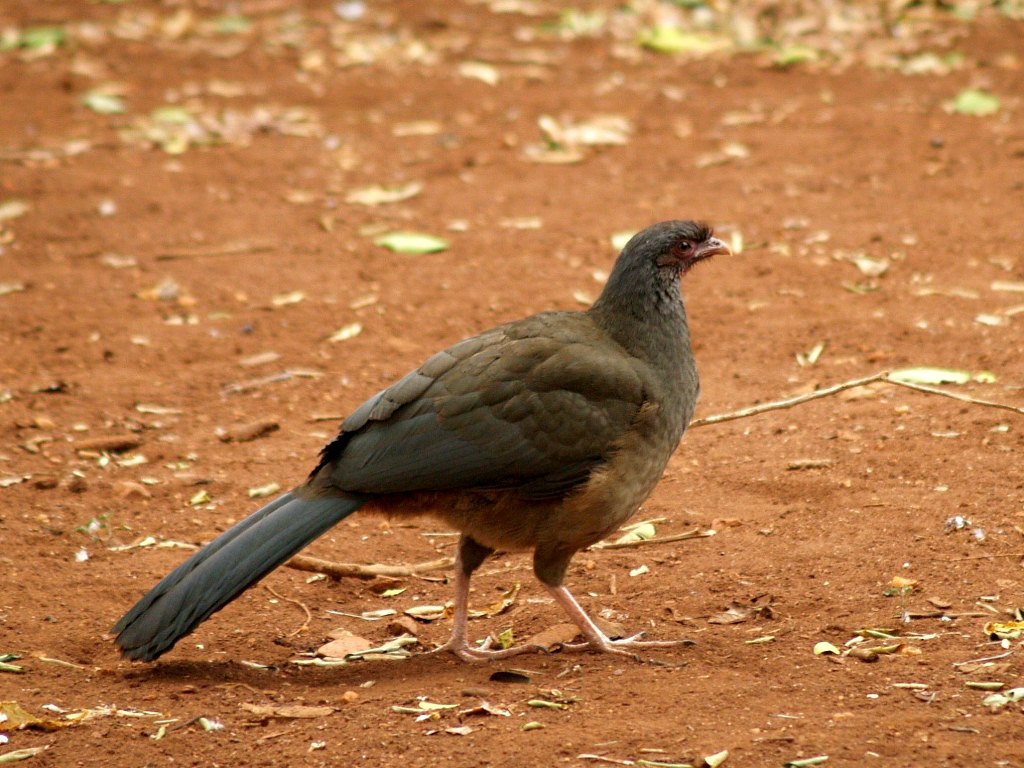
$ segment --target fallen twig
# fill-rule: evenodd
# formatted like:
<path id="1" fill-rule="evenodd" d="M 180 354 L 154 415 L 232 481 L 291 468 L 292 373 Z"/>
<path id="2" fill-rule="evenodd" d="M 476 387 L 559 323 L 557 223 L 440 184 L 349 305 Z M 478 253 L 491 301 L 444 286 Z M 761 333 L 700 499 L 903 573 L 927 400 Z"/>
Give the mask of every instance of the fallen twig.
<path id="1" fill-rule="evenodd" d="M 952 666 L 957 667 L 976 664 L 984 663 L 1001 659 L 1011 656 L 1013 652 L 1008 650 L 1007 652 L 991 656 L 958 662 L 952 662 Z"/>
<path id="2" fill-rule="evenodd" d="M 275 247 L 272 243 L 236 241 L 219 245 L 192 247 L 186 247 L 171 249 L 156 254 L 157 261 L 191 258 L 224 256 L 271 251 Z"/>
<path id="3" fill-rule="evenodd" d="M 814 400 L 830 396 L 842 391 L 880 381 L 887 381 L 888 372 L 882 372 L 870 376 L 852 380 L 808 393 L 781 400 L 760 404 L 729 413 L 713 415 L 690 421 L 689 428 L 704 426 L 748 417 L 771 411 L 786 409 Z"/>
<path id="4" fill-rule="evenodd" d="M 1008 557 L 1011 558 L 1024 558 L 1024 552 L 1015 552 L 1013 553 L 1002 553 L 984 554 L 960 557 L 956 558 L 942 558 L 936 559 L 940 562 L 960 562 L 974 560 L 991 559 Z"/>
<path id="5" fill-rule="evenodd" d="M 287 562 L 286 566 L 299 570 L 320 573 L 336 579 L 350 577 L 369 579 L 380 577 L 400 578 L 416 576 L 422 573 L 450 568 L 454 565 L 455 560 L 451 557 L 410 565 L 362 564 L 333 562 L 309 556 L 297 555 Z"/>
<path id="6" fill-rule="evenodd" d="M 673 542 L 690 539 L 709 537 L 715 535 L 716 531 L 710 530 L 691 529 L 692 530 L 666 536 L 647 539 L 639 539 L 631 541 L 621 542 L 600 542 L 591 546 L 590 549 L 610 549 L 631 548 L 648 545 Z"/>
<path id="7" fill-rule="evenodd" d="M 324 375 L 320 372 L 302 369 L 290 369 L 264 377 L 226 385 L 222 390 L 225 395 L 239 394 L 249 392 L 269 384 L 287 381 L 293 378 L 314 378 Z"/>
<path id="8" fill-rule="evenodd" d="M 960 401 L 982 406 L 1011 411 L 1020 415 L 1024 415 L 1024 408 L 1017 407 L 1007 404 L 972 397 L 958 393 L 952 392 L 934 387 L 891 378 L 887 375 L 884 380 L 889 383 L 925 393 L 938 395 Z"/>
<path id="9" fill-rule="evenodd" d="M 976 398 L 930 386 L 893 378 L 889 371 L 883 371 L 872 375 L 847 381 L 808 393 L 780 400 L 760 404 L 728 413 L 712 415 L 691 421 L 689 427 L 694 428 L 753 416 L 772 411 L 787 409 L 814 400 L 830 396 L 846 390 L 878 382 L 899 386 L 929 394 L 937 395 L 980 406 L 1001 409 L 1024 415 L 1024 408 L 988 400 Z"/>
<path id="10" fill-rule="evenodd" d="M 264 585 L 267 590 L 275 597 L 281 600 L 292 603 L 300 607 L 304 611 L 306 618 L 303 624 L 297 629 L 285 636 L 290 638 L 308 629 L 310 621 L 312 620 L 312 613 L 306 605 L 297 599 L 286 597 L 278 593 L 270 585 Z"/>

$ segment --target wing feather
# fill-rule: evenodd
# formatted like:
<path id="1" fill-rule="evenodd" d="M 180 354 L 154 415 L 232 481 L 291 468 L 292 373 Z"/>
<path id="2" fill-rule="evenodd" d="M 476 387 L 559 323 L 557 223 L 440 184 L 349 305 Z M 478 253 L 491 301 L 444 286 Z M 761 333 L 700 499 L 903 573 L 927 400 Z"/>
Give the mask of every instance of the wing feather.
<path id="1" fill-rule="evenodd" d="M 460 343 L 430 358 L 426 363 L 365 402 L 344 421 L 339 437 L 326 448 L 316 472 L 329 471 L 332 483 L 346 491 L 371 494 L 467 488 L 515 487 L 527 498 L 557 498 L 586 480 L 632 423 L 646 399 L 645 366 L 612 343 L 581 314 L 548 313 L 507 325 Z"/>

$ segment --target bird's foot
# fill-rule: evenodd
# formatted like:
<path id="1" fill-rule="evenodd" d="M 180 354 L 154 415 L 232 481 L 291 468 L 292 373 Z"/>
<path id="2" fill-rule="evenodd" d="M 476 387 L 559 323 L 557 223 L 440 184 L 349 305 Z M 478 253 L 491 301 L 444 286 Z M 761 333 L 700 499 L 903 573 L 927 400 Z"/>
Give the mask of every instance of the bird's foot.
<path id="1" fill-rule="evenodd" d="M 479 646 L 472 646 L 463 638 L 452 637 L 448 642 L 428 652 L 432 654 L 447 651 L 465 661 L 474 662 L 503 659 L 529 652 L 546 651 L 541 645 L 523 645 L 506 648 L 490 648 L 493 640 L 490 636 Z"/>
<path id="2" fill-rule="evenodd" d="M 669 648 L 693 645 L 693 640 L 659 641 L 640 640 L 644 633 L 642 632 L 630 637 L 617 639 L 612 639 L 602 634 L 592 637 L 581 643 L 564 643 L 557 646 L 562 652 L 575 652 L 591 650 L 599 652 L 628 656 L 638 660 L 643 660 L 634 650 L 641 650 L 657 648 Z"/>

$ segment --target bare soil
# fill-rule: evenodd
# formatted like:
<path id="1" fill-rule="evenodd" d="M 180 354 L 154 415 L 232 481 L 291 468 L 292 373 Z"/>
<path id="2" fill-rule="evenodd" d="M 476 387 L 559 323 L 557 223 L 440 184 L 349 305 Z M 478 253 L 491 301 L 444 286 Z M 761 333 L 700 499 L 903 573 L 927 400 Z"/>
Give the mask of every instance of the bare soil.
<path id="1" fill-rule="evenodd" d="M 691 429 L 638 519 L 655 519 L 658 536 L 713 528 L 710 538 L 579 553 L 567 580 L 590 611 L 657 639 L 691 638 L 693 646 L 651 654 L 656 663 L 560 652 L 474 666 L 440 654 L 322 668 L 294 664 L 340 626 L 379 643 L 393 636 L 387 624 L 334 614 L 444 604 L 452 595 L 443 577 L 400 579 L 401 595 L 383 597 L 381 584 L 280 568 L 152 665 L 122 662 L 105 634 L 120 614 L 188 553 L 139 541 L 202 544 L 259 505 L 248 489 L 299 483 L 345 413 L 438 348 L 508 319 L 593 298 L 615 255 L 609 236 L 667 218 L 704 218 L 742 249 L 692 272 L 683 285 L 703 384 L 702 417 L 885 370 L 925 365 L 995 374 L 947 390 L 1024 407 L 1020 292 L 1024 274 L 1024 25 L 990 9 L 967 22 L 942 9 L 898 48 L 960 56 L 919 76 L 878 65 L 864 45 L 782 69 L 760 54 L 666 55 L 643 50 L 611 23 L 592 33 L 550 31 L 562 9 L 545 3 L 239 2 L 247 27 L 215 3 L 7 1 L 0 12 L 0 31 L 65 24 L 63 44 L 0 50 L 0 280 L 0 653 L 18 654 L 23 673 L 0 672 L 0 697 L 45 720 L 91 709 L 93 717 L 55 731 L 5 729 L 4 751 L 45 746 L 29 766 L 290 765 L 592 765 L 604 760 L 697 764 L 726 749 L 727 765 L 766 766 L 823 755 L 835 766 L 1024 766 L 1022 704 L 989 707 L 977 682 L 1021 686 L 1021 640 L 991 640 L 984 624 L 1012 619 L 1024 586 L 1022 415 L 879 384 L 743 420 Z M 330 561 L 405 564 L 451 555 L 454 541 L 430 521 L 400 526 L 357 514 L 308 549 Z M 473 606 L 488 607 L 518 583 L 523 587 L 508 612 L 470 622 L 475 637 L 510 629 L 521 639 L 563 620 L 519 554 L 494 557 L 474 581 Z M 543 114 L 564 125 L 610 114 L 630 121 L 625 144 L 582 148 L 576 164 L 535 163 Z M 374 245 L 374 234 L 395 229 L 430 232 L 451 242 L 441 253 L 404 256 Z M 374 207 L 345 202 L 352 189 L 422 183 L 418 196 Z M 952 113 L 947 104 L 968 86 L 996 94 L 1001 108 L 987 117 Z M 245 706 L 327 705 L 332 710 L 305 719 L 255 713 Z M 148 117 L 167 104 L 186 110 L 187 139 Z M 892 650 L 873 659 L 813 653 L 817 643 Z M 224 442 L 218 434 L 266 420 L 280 427 L 253 440 Z M 416 624 L 423 651 L 445 640 L 450 619 Z M 422 718 L 394 709 L 422 700 L 459 706 Z M 81 99 L 99 88 L 126 111 L 98 113 Z M 500 682 L 493 672 L 526 669 L 529 682 Z M 132 436 L 133 447 L 89 443 L 109 436 Z M 511 716 L 472 713 L 482 699 Z M 896 634 L 847 644 L 868 628 Z M 358 322 L 361 332 L 338 342 L 331 335 Z"/>

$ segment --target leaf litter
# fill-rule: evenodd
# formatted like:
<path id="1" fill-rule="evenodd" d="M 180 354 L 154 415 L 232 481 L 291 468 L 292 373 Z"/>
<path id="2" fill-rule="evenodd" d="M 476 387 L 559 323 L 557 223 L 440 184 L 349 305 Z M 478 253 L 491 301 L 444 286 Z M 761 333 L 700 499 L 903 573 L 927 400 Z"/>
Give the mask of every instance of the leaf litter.
<path id="1" fill-rule="evenodd" d="M 223 25 L 222 30 L 226 33 L 234 33 L 248 30 L 250 28 L 248 24 L 239 25 L 235 25 L 232 21 Z M 903 5 L 897 4 L 895 13 L 902 14 Z M 596 33 L 601 33 L 604 23 L 596 27 Z M 584 34 L 579 30 L 574 30 L 572 34 Z M 785 46 L 781 46 L 779 50 L 785 50 Z M 589 35 L 595 32 L 588 32 Z M 680 2 L 680 6 L 685 5 Z"/>

